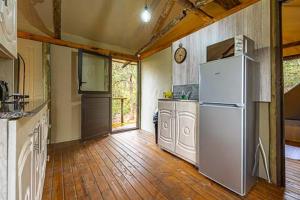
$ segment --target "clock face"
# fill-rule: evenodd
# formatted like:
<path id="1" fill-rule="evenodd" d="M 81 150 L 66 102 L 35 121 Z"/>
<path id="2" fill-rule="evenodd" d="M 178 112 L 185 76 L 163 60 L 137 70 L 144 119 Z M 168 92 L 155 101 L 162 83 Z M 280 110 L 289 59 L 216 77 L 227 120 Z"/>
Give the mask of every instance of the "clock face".
<path id="1" fill-rule="evenodd" d="M 184 62 L 185 58 L 186 60 L 187 53 L 186 49 L 182 47 L 179 47 L 175 52 L 174 57 L 175 61 L 179 64 L 183 62 Z"/>

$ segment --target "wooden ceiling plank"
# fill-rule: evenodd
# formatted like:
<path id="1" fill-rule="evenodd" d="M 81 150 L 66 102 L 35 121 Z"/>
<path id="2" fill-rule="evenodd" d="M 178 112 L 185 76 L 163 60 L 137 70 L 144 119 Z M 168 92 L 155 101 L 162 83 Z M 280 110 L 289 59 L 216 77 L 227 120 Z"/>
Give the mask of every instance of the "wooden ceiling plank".
<path id="1" fill-rule="evenodd" d="M 174 34 L 172 38 L 174 39 L 170 39 L 168 38 L 167 37 L 166 42 L 163 42 L 158 46 L 154 48 L 152 48 L 151 49 L 150 44 L 147 49 L 145 47 L 144 50 L 140 52 L 140 59 L 144 59 L 168 47 L 175 41 L 188 35 L 205 27 L 208 26 L 213 23 L 231 15 L 239 11 L 260 1 L 261 0 L 249 0 L 247 1 L 242 3 L 229 10 L 228 10 L 223 13 L 219 15 L 214 17 L 214 19 L 209 21 L 205 22 L 197 27 L 191 27 L 191 29 L 189 30 L 184 30 L 184 34 L 181 33 L 181 31 L 177 31 L 177 34 Z M 154 45 L 156 45 L 152 43 L 152 47 Z"/>
<path id="2" fill-rule="evenodd" d="M 297 46 L 300 46 L 300 41 L 293 41 L 295 42 L 287 43 L 282 45 L 283 48 L 289 48 Z"/>
<path id="3" fill-rule="evenodd" d="M 191 11 L 195 14 L 199 16 L 205 21 L 209 21 L 213 19 L 214 18 L 207 13 L 201 9 L 195 6 L 191 1 L 187 0 L 177 0 L 177 4 L 178 2 L 182 7 Z"/>
<path id="4" fill-rule="evenodd" d="M 283 56 L 283 60 L 289 60 L 300 59 L 300 54 L 295 54 L 293 55 Z"/>
<path id="5" fill-rule="evenodd" d="M 59 39 L 61 39 L 61 0 L 54 0 L 52 1 L 53 5 L 53 15 L 54 31 L 54 38 Z"/>
<path id="6" fill-rule="evenodd" d="M 38 41 L 52 44 L 62 46 L 64 46 L 77 49 L 82 49 L 87 51 L 96 53 L 101 55 L 112 56 L 112 57 L 117 59 L 135 62 L 139 61 L 138 60 L 137 56 L 132 55 L 124 53 L 122 53 L 110 50 L 100 48 L 87 45 L 83 44 L 80 44 L 69 41 L 58 39 L 51 37 L 38 35 L 26 32 L 18 31 L 18 38 L 20 38 Z"/>
<path id="7" fill-rule="evenodd" d="M 161 14 L 157 21 L 157 22 L 154 28 L 152 33 L 154 34 L 152 35 L 155 35 L 160 31 L 164 24 L 171 11 L 175 4 L 175 0 L 168 0 L 165 5 Z"/>
<path id="8" fill-rule="evenodd" d="M 218 4 L 224 8 L 224 9 L 229 10 L 242 3 L 238 0 L 215 0 Z"/>

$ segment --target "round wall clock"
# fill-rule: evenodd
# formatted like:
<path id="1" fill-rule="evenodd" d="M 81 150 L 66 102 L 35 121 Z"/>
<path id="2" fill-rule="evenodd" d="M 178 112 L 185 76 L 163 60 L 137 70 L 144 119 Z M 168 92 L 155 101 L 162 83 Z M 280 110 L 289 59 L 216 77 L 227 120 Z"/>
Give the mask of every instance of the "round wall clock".
<path id="1" fill-rule="evenodd" d="M 186 58 L 187 54 L 187 53 L 186 49 L 182 47 L 182 43 L 181 45 L 180 43 L 179 48 L 177 48 L 174 54 L 174 58 L 177 63 L 180 64 L 184 62 Z"/>

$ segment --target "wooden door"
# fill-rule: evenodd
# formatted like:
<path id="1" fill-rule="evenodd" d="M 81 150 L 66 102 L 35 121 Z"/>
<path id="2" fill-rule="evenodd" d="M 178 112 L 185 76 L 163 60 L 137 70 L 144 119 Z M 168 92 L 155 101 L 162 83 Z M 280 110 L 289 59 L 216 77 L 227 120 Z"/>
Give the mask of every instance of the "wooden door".
<path id="1" fill-rule="evenodd" d="M 196 163 L 196 154 L 197 128 L 198 124 L 197 117 L 197 103 L 191 102 L 176 102 L 176 142 L 175 151 L 178 155 L 191 161 L 195 163 Z"/>
<path id="2" fill-rule="evenodd" d="M 160 147 L 170 151 L 173 152 L 175 151 L 175 102 L 167 101 L 159 101 L 158 106 L 159 110 L 158 121 L 158 143 Z"/>
<path id="3" fill-rule="evenodd" d="M 112 86 L 111 82 L 112 76 L 112 58 L 110 57 L 100 55 L 82 51 L 79 51 L 78 61 L 79 65 L 79 91 L 82 95 L 81 100 L 81 139 L 84 140 L 93 138 L 109 134 L 111 131 L 111 110 Z"/>
<path id="4" fill-rule="evenodd" d="M 94 94 L 95 95 L 89 94 L 86 94 L 82 95 L 82 115 L 81 113 L 82 118 L 81 119 L 82 123 L 81 128 L 82 126 L 81 135 L 81 139 L 84 140 L 109 134 L 111 131 L 111 96 L 109 95 L 105 96 Z"/>

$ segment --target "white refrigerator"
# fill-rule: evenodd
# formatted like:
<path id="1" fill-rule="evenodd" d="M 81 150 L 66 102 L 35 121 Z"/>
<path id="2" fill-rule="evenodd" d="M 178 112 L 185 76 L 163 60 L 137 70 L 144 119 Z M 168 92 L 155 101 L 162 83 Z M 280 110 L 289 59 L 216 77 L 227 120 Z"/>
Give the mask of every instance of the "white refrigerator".
<path id="1" fill-rule="evenodd" d="M 251 59 L 243 55 L 212 61 L 200 65 L 199 84 L 200 121 L 199 144 L 199 172 L 218 183 L 240 195 L 245 195 L 256 182 L 256 174 L 253 170 L 255 155 L 255 149 L 258 138 L 256 127 L 256 98 L 258 89 L 255 84 L 258 82 L 256 74 L 258 65 Z"/>

